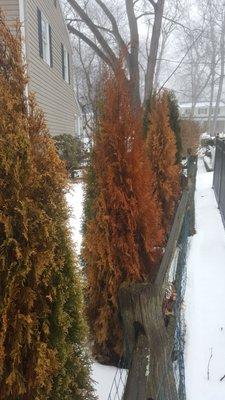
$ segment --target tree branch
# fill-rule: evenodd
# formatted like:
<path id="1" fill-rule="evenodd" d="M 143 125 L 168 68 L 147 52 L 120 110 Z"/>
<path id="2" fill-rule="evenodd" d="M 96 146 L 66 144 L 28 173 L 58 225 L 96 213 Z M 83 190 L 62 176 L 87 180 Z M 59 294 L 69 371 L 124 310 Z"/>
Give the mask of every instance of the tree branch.
<path id="1" fill-rule="evenodd" d="M 67 18 L 66 21 L 71 24 L 73 22 L 79 22 L 83 23 L 85 22 L 81 19 L 75 18 Z M 96 25 L 95 23 L 95 27 L 98 29 L 103 30 L 108 33 L 113 34 L 113 31 L 108 28 L 102 27 L 104 26 Z"/>
<path id="2" fill-rule="evenodd" d="M 73 9 L 78 13 L 80 17 L 85 23 L 95 36 L 97 40 L 101 46 L 108 55 L 111 60 L 111 64 L 115 66 L 117 65 L 118 61 L 116 56 L 112 49 L 110 47 L 105 39 L 89 16 L 87 14 L 80 6 L 75 0 L 68 0 L 68 2 Z"/>
<path id="3" fill-rule="evenodd" d="M 123 39 L 119 31 L 119 29 L 115 18 L 113 15 L 104 3 L 100 0 L 95 0 L 96 2 L 102 9 L 110 21 L 112 26 L 112 31 L 121 49 L 126 49 L 126 44 Z"/>
<path id="4" fill-rule="evenodd" d="M 154 8 L 155 9 L 156 9 L 157 3 L 154 2 L 154 0 L 148 0 Z"/>
<path id="5" fill-rule="evenodd" d="M 171 18 L 167 17 L 163 15 L 163 19 L 173 23 L 176 25 L 177 25 L 192 32 L 194 31 L 190 28 L 179 22 L 178 21 Z M 156 14 L 153 12 L 144 12 L 136 17 L 138 18 L 136 19 L 139 19 L 145 16 L 151 15 L 153 16 Z"/>
<path id="6" fill-rule="evenodd" d="M 99 47 L 91 40 L 81 32 L 77 29 L 72 26 L 73 25 L 67 24 L 69 32 L 75 35 L 80 38 L 93 49 L 100 58 L 108 65 L 113 68 L 114 66 L 111 61 Z"/>
<path id="7" fill-rule="evenodd" d="M 171 78 L 180 67 L 186 57 L 197 41 L 199 40 L 203 33 L 203 31 L 202 31 L 193 42 L 187 50 L 186 52 L 175 69 L 174 70 L 169 76 L 160 88 L 157 93 L 160 93 L 162 89 L 163 89 L 166 84 Z"/>
<path id="8" fill-rule="evenodd" d="M 95 0 L 96 2 L 102 9 L 108 18 L 111 23 L 112 27 L 112 33 L 114 36 L 118 44 L 121 51 L 125 53 L 124 55 L 126 58 L 127 65 L 130 72 L 131 66 L 130 54 L 129 52 L 126 44 L 121 35 L 119 31 L 118 25 L 115 18 L 111 12 L 108 8 L 103 2 L 102 0 Z"/>

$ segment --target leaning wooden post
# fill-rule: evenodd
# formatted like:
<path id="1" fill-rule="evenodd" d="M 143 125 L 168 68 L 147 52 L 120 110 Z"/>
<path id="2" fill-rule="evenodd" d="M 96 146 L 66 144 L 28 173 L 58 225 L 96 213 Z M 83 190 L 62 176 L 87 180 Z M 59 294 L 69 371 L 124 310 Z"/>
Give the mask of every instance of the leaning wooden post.
<path id="1" fill-rule="evenodd" d="M 188 160 L 187 171 L 188 178 L 189 182 L 188 183 L 190 188 L 189 205 L 189 213 L 190 221 L 189 232 L 190 236 L 192 236 L 196 233 L 195 226 L 195 191 L 196 185 L 197 165 L 197 156 L 190 156 Z"/>
<path id="2" fill-rule="evenodd" d="M 123 329 L 126 345 L 126 356 L 130 362 L 130 366 L 127 383 L 124 395 L 123 400 L 145 400 L 152 399 L 156 400 L 160 393 L 160 399 L 171 400 L 178 400 L 172 365 L 171 356 L 173 348 L 169 339 L 168 333 L 166 329 L 162 312 L 162 300 L 160 294 L 154 285 L 144 284 L 127 284 L 122 287 L 119 294 L 120 308 L 122 312 Z"/>
<path id="3" fill-rule="evenodd" d="M 130 364 L 128 379 L 124 396 L 124 400 L 144 400 L 148 399 L 159 400 L 178 400 L 177 391 L 173 372 L 172 359 L 175 326 L 173 320 L 166 328 L 162 311 L 162 306 L 164 294 L 163 289 L 166 275 L 173 259 L 187 207 L 190 191 L 185 191 L 182 196 L 176 214 L 167 245 L 156 279 L 154 283 L 136 283 L 123 285 L 120 289 L 119 294 L 119 302 L 126 349 L 125 354 L 126 359 Z"/>

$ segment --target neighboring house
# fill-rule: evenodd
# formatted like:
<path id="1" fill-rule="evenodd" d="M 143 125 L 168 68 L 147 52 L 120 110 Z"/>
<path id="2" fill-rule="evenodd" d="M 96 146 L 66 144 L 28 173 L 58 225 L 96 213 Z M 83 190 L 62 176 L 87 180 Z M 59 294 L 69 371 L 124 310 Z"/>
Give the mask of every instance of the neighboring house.
<path id="1" fill-rule="evenodd" d="M 44 112 L 50 133 L 52 135 L 66 134 L 79 135 L 80 128 L 81 112 L 77 102 L 74 90 L 74 76 L 72 64 L 72 51 L 68 31 L 63 15 L 59 0 L 0 0 L 0 8 L 2 8 L 11 27 L 13 28 L 15 20 L 18 19 L 22 25 L 22 35 L 24 39 L 23 51 L 28 70 L 29 81 L 28 90 L 35 93 L 38 104 Z"/>
<path id="2" fill-rule="evenodd" d="M 200 124 L 203 128 L 203 129 L 207 130 L 208 121 L 209 115 L 209 111 L 210 103 L 206 101 L 201 101 L 203 102 L 198 102 L 195 107 L 194 114 L 192 115 L 192 119 L 200 123 Z M 219 110 L 216 127 L 216 133 L 223 132 L 225 132 L 225 102 L 221 101 L 219 106 Z M 192 103 L 179 103 L 181 118 L 186 119 L 190 118 L 190 117 L 192 113 Z M 213 103 L 211 121 L 213 121 L 214 112 L 215 108 L 215 102 Z"/>

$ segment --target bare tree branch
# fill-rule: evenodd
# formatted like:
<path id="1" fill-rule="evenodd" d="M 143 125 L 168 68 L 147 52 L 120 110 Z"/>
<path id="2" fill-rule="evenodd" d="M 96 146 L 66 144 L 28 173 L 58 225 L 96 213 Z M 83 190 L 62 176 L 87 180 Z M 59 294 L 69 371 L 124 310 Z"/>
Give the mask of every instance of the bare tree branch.
<path id="1" fill-rule="evenodd" d="M 95 36 L 104 51 L 108 56 L 111 60 L 111 65 L 116 66 L 118 62 L 117 58 L 115 54 L 99 30 L 95 25 L 91 19 L 75 0 L 67 0 L 70 5 L 78 14 L 85 23 Z"/>
<path id="2" fill-rule="evenodd" d="M 125 49 L 127 48 L 126 44 L 123 39 L 119 31 L 119 29 L 115 18 L 113 15 L 104 3 L 100 0 L 95 0 L 96 2 L 102 9 L 110 21 L 112 26 L 112 31 L 121 49 Z"/>
<path id="3" fill-rule="evenodd" d="M 192 32 L 193 30 L 187 26 L 174 19 L 167 17 L 164 15 L 163 14 L 163 19 L 173 23 L 176 25 L 177 25 L 183 28 Z M 145 16 L 149 16 L 150 15 L 154 16 L 156 14 L 153 12 L 144 12 L 137 16 L 137 19 L 139 19 Z"/>
<path id="4" fill-rule="evenodd" d="M 189 47 L 184 55 L 177 66 L 174 70 L 169 76 L 163 84 L 158 91 L 158 93 L 160 93 L 162 89 L 163 89 L 166 84 L 171 78 L 180 67 L 186 57 L 192 48 L 198 40 L 199 40 L 203 33 L 203 31 L 202 31 L 193 42 L 190 47 Z"/>
<path id="5" fill-rule="evenodd" d="M 95 27 L 106 32 L 110 34 L 113 34 L 113 31 L 108 28 L 95 24 Z M 73 22 L 78 22 L 83 23 L 83 20 L 76 18 L 67 18 L 66 20 L 70 25 Z"/>
<path id="6" fill-rule="evenodd" d="M 113 68 L 114 66 L 111 61 L 109 57 L 107 57 L 103 51 L 91 40 L 85 35 L 77 29 L 72 26 L 73 25 L 67 24 L 69 32 L 75 35 L 80 38 L 93 49 L 100 58 L 108 65 Z"/>
<path id="7" fill-rule="evenodd" d="M 157 3 L 154 2 L 154 0 L 148 0 L 154 8 L 155 9 L 156 9 Z"/>
<path id="8" fill-rule="evenodd" d="M 129 52 L 126 44 L 121 35 L 119 31 L 118 25 L 115 18 L 111 12 L 105 4 L 100 0 L 95 0 L 97 3 L 102 9 L 108 18 L 111 23 L 112 27 L 112 32 L 118 44 L 120 49 L 126 58 L 127 63 L 129 71 L 130 71 L 131 67 L 130 53 Z"/>

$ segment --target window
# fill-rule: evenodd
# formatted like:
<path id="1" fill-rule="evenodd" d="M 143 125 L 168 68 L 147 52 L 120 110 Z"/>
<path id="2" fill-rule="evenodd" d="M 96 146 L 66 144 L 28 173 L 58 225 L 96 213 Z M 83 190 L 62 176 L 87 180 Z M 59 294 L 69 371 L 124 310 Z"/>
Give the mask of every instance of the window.
<path id="1" fill-rule="evenodd" d="M 43 53 L 43 57 L 44 61 L 46 61 L 50 66 L 50 46 L 49 29 L 49 25 L 46 19 L 42 17 L 42 35 Z"/>
<path id="2" fill-rule="evenodd" d="M 52 47 L 52 38 L 51 27 L 42 12 L 38 9 L 38 24 L 39 44 L 39 52 L 40 56 L 48 65 L 52 67 L 53 66 Z"/>
<path id="3" fill-rule="evenodd" d="M 206 108 L 198 108 L 198 114 L 201 115 L 207 115 L 208 113 L 208 109 Z"/>
<path id="4" fill-rule="evenodd" d="M 70 83 L 70 70 L 69 55 L 68 51 L 64 48 L 63 44 L 61 45 L 62 61 L 62 75 L 64 80 L 68 83 Z"/>
<path id="5" fill-rule="evenodd" d="M 76 116 L 75 119 L 75 132 L 76 136 L 81 136 L 82 130 L 82 122 L 81 117 L 77 116 L 79 117 Z"/>

